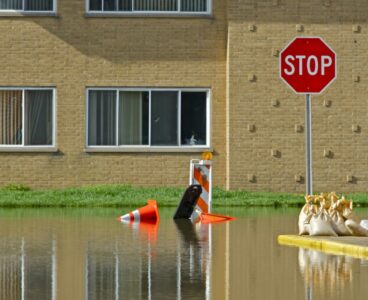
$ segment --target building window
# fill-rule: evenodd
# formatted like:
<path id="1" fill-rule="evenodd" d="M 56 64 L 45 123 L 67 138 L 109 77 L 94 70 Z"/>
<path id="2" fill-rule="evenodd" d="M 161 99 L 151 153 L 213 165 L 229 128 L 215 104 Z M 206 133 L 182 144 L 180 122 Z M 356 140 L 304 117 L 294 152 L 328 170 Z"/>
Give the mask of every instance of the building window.
<path id="1" fill-rule="evenodd" d="M 138 13 L 151 13 L 149 12 L 158 13 L 192 13 L 203 13 L 207 14 L 210 13 L 211 0 L 87 0 L 89 4 L 88 9 L 91 12 L 103 12 Z"/>
<path id="2" fill-rule="evenodd" d="M 54 142 L 54 89 L 25 89 L 0 89 L 0 147 L 9 146 L 13 147 L 34 146 L 53 146 Z"/>
<path id="3" fill-rule="evenodd" d="M 172 147 L 176 148 L 185 147 L 209 147 L 209 90 L 203 89 L 142 89 L 138 90 L 116 89 L 88 89 L 87 110 L 87 147 L 104 146 L 112 146 L 117 148 L 132 147 Z"/>
<path id="4" fill-rule="evenodd" d="M 57 0 L 0 0 L 0 11 L 14 11 L 35 12 L 53 12 L 55 9 L 55 1 Z"/>

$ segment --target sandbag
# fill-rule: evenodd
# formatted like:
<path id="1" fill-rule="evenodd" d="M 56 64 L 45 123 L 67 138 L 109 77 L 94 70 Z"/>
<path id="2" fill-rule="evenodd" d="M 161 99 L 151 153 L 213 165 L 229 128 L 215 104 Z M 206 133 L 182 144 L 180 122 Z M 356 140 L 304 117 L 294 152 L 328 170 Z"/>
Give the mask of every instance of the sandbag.
<path id="1" fill-rule="evenodd" d="M 339 200 L 342 204 L 343 205 L 343 209 L 342 214 L 345 219 L 353 220 L 355 222 L 359 224 L 361 220 L 353 211 L 353 203 L 351 200 L 349 201 L 342 197 L 343 198 Z"/>
<path id="2" fill-rule="evenodd" d="M 331 224 L 332 222 L 331 218 L 328 214 L 326 210 L 322 209 L 317 214 L 313 215 L 310 221 L 310 235 L 313 236 L 337 236 L 337 234 L 334 230 Z"/>
<path id="3" fill-rule="evenodd" d="M 332 221 L 331 226 L 332 224 L 332 227 L 339 237 L 340 236 L 350 236 L 351 234 L 351 233 L 348 229 L 345 224 L 345 221 L 343 217 L 340 213 L 336 211 L 333 211 L 329 213 Z"/>
<path id="4" fill-rule="evenodd" d="M 360 225 L 361 226 L 366 229 L 368 230 L 368 220 L 361 220 Z"/>
<path id="5" fill-rule="evenodd" d="M 299 215 L 298 223 L 299 231 L 299 235 L 308 235 L 310 232 L 310 222 L 311 218 L 315 212 L 315 206 L 311 203 L 306 203 L 301 210 L 300 214 Z"/>
<path id="6" fill-rule="evenodd" d="M 302 210 L 299 216 L 298 226 L 299 228 L 299 235 L 309 235 L 310 231 L 310 225 L 308 221 L 307 220 L 308 216 L 304 213 L 303 214 Z"/>
<path id="7" fill-rule="evenodd" d="M 345 221 L 345 224 L 347 228 L 351 233 L 353 236 L 357 236 L 368 237 L 368 230 L 363 227 L 358 223 L 353 220 L 349 219 Z"/>

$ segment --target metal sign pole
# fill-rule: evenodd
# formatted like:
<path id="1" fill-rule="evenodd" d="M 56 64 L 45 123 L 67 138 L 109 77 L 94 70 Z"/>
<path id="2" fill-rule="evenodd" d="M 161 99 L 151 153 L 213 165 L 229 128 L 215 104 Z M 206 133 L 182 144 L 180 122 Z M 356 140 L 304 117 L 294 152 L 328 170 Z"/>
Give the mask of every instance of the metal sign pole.
<path id="1" fill-rule="evenodd" d="M 312 142 L 311 113 L 312 115 L 311 108 L 311 94 L 306 94 L 306 126 L 306 194 L 310 196 L 313 192 L 312 166 Z"/>

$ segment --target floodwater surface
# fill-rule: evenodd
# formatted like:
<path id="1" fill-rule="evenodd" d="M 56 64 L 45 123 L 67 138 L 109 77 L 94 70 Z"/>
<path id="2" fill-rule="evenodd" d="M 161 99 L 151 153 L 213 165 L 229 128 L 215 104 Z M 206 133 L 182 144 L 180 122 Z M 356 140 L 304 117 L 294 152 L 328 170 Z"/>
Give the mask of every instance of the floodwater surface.
<path id="1" fill-rule="evenodd" d="M 88 300 L 147 299 L 219 299 L 223 300 L 232 299 L 368 299 L 368 261 L 348 257 L 329 255 L 315 251 L 278 245 L 277 235 L 296 233 L 299 209 L 241 209 L 215 210 L 238 218 L 234 221 L 209 225 L 194 225 L 185 221 L 175 222 L 171 219 L 175 209 L 160 209 L 161 217 L 159 224 L 122 224 L 115 219 L 130 209 L 0 209 L 0 300 L 84 299 Z M 361 215 L 368 214 L 368 210 L 360 210 Z"/>

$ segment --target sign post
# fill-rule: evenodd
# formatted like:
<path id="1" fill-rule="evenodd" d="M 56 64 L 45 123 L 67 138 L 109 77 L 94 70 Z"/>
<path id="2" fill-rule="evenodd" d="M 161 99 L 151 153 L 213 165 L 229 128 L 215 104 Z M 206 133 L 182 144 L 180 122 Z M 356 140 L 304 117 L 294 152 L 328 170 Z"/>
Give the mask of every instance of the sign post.
<path id="1" fill-rule="evenodd" d="M 310 94 L 306 94 L 306 113 L 305 117 L 306 129 L 306 195 L 311 195 L 313 194 L 312 175 L 312 133 L 311 123 L 312 119 L 311 106 L 311 96 Z"/>
<path id="2" fill-rule="evenodd" d="M 311 123 L 312 119 L 311 114 L 311 94 L 321 94 L 336 77 L 336 53 L 319 37 L 296 37 L 281 51 L 279 64 L 280 72 L 280 76 L 289 87 L 296 93 L 306 95 L 306 113 L 305 117 L 306 137 L 306 194 L 309 195 L 313 193 L 312 162 L 312 130 Z"/>

